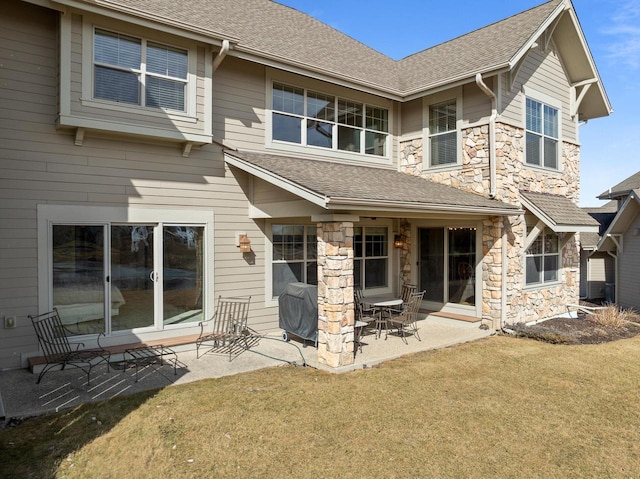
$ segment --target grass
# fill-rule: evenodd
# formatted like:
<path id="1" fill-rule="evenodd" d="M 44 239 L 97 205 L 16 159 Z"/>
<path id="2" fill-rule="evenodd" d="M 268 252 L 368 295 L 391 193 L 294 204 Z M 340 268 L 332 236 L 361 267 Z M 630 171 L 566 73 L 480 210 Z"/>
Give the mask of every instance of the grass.
<path id="1" fill-rule="evenodd" d="M 373 368 L 337 376 L 306 368 L 280 367 L 219 379 L 212 379 L 84 406 L 56 415 L 29 419 L 18 426 L 0 431 L 0 478 L 163 478 L 274 478 L 361 477 L 400 478 L 414 477 L 435 478 L 640 478 L 640 396 L 637 391 L 640 374 L 640 338 L 586 346 L 561 346 L 512 337 L 494 337 L 452 348 L 413 355 Z"/>

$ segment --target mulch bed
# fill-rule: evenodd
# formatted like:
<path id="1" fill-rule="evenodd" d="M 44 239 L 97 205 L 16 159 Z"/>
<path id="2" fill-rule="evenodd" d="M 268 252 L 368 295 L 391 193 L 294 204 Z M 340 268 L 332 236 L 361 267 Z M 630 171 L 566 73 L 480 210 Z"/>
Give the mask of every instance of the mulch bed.
<path id="1" fill-rule="evenodd" d="M 508 326 L 505 332 L 521 337 L 529 338 L 556 344 L 596 344 L 634 337 L 640 334 L 640 322 L 628 322 L 618 328 L 606 327 L 593 321 L 592 315 L 584 314 L 579 314 L 577 318 L 554 318 L 529 326 L 523 323 Z M 600 306 L 595 304 L 589 304 L 589 306 Z"/>

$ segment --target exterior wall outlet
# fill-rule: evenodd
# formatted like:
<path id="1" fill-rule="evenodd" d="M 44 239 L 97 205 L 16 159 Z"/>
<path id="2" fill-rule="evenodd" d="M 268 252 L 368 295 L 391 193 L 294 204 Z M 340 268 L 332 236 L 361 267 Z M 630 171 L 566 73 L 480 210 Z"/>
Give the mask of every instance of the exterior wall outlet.
<path id="1" fill-rule="evenodd" d="M 16 327 L 16 316 L 5 316 L 4 319 L 4 325 L 5 329 L 12 329 Z"/>

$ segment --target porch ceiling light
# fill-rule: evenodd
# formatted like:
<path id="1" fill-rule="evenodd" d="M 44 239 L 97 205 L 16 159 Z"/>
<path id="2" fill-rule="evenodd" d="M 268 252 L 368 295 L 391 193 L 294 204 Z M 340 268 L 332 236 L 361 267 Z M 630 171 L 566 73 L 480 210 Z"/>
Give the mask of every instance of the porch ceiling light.
<path id="1" fill-rule="evenodd" d="M 403 248 L 404 244 L 404 238 L 401 234 L 397 234 L 394 236 L 394 240 L 393 244 L 395 248 Z"/>
<path id="2" fill-rule="evenodd" d="M 238 239 L 238 243 L 240 250 L 240 252 L 245 253 L 249 253 L 251 250 L 251 242 L 247 235 L 245 234 L 240 234 Z"/>

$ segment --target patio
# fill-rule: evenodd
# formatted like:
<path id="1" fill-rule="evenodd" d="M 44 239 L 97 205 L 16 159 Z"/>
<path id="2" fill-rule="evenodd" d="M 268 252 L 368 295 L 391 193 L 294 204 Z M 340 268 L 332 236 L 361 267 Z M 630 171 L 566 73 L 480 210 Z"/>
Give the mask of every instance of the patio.
<path id="1" fill-rule="evenodd" d="M 207 354 L 197 360 L 195 349 L 177 348 L 179 364 L 174 376 L 172 365 L 146 367 L 140 370 L 136 383 L 134 367 L 124 370 L 117 365 L 107 373 L 105 366 L 99 366 L 92 372 L 90 388 L 86 384 L 86 373 L 74 367 L 64 371 L 53 371 L 44 375 L 40 384 L 36 384 L 37 376 L 26 369 L 0 371 L 0 416 L 9 419 L 56 412 L 77 406 L 85 402 L 98 401 L 146 390 L 150 390 L 210 378 L 215 378 L 289 364 L 304 365 L 333 373 L 341 373 L 370 367 L 398 357 L 423 351 L 442 348 L 490 336 L 494 332 L 487 330 L 481 330 L 475 325 L 433 316 L 419 321 L 421 341 L 409 335 L 406 345 L 399 336 L 390 334 L 386 340 L 382 337 L 377 340 L 373 334 L 362 336 L 362 352 L 356 351 L 354 364 L 338 368 L 332 368 L 318 363 L 318 350 L 310 343 L 304 348 L 302 342 L 293 337 L 288 343 L 281 340 L 280 332 L 276 332 L 263 336 L 252 348 L 229 361 L 228 354 Z"/>

